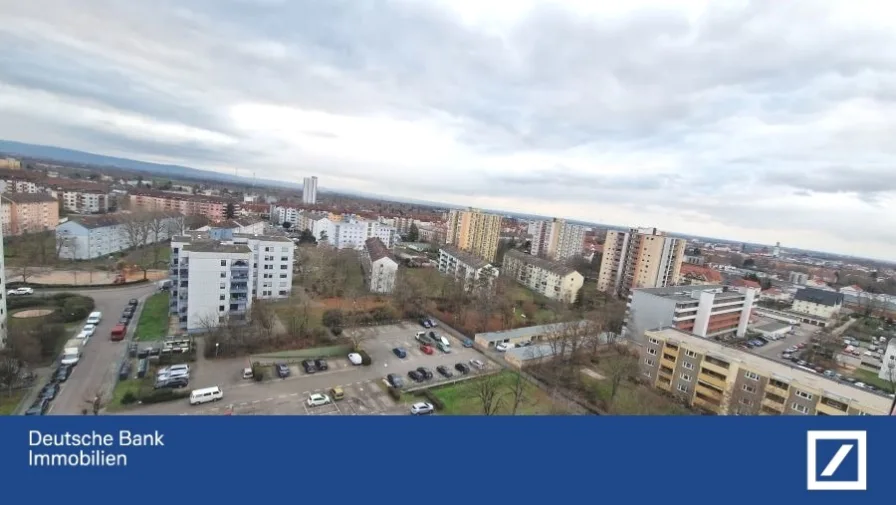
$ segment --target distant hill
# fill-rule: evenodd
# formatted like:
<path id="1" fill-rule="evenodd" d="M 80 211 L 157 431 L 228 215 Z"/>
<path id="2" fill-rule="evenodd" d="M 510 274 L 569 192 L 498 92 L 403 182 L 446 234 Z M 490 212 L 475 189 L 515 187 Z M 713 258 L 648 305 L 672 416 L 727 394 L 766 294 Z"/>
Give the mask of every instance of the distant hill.
<path id="1" fill-rule="evenodd" d="M 101 167 L 112 167 L 120 169 L 136 171 L 174 179 L 188 179 L 211 180 L 227 183 L 246 184 L 253 184 L 253 179 L 246 177 L 176 165 L 161 164 L 103 155 L 58 147 L 23 143 L 5 140 L 0 140 L 0 152 L 25 157 Z M 288 187 L 300 189 L 302 185 L 288 182 L 263 179 L 254 179 L 254 185 L 265 185 L 279 187 Z"/>

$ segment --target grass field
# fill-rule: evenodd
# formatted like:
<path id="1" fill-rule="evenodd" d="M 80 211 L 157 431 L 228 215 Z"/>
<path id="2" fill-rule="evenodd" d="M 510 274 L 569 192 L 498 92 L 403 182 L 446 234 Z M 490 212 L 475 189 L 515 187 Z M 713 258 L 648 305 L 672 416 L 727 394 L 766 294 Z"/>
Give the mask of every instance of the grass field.
<path id="1" fill-rule="evenodd" d="M 582 382 L 589 390 L 590 401 L 604 405 L 612 414 L 619 415 L 694 415 L 693 411 L 657 391 L 646 386 L 625 382 L 620 385 L 615 398 L 611 399 L 611 384 L 609 379 L 597 379 L 583 374 L 581 378 Z"/>
<path id="2" fill-rule="evenodd" d="M 13 392 L 10 395 L 5 392 L 0 393 L 0 415 L 11 415 L 28 391 L 28 389 L 20 389 Z"/>
<path id="3" fill-rule="evenodd" d="M 128 379 L 118 381 L 113 391 L 113 396 L 106 404 L 106 410 L 112 412 L 119 411 L 127 407 L 127 406 L 121 404 L 121 401 L 125 394 L 129 391 L 136 395 L 140 389 L 144 382 L 144 379 Z"/>
<path id="4" fill-rule="evenodd" d="M 169 295 L 165 292 L 160 292 L 151 296 L 146 300 L 135 331 L 135 340 L 140 341 L 148 341 L 157 340 L 165 337 L 168 331 L 169 321 Z"/>
<path id="5" fill-rule="evenodd" d="M 447 415 L 483 415 L 483 404 L 479 394 L 481 381 L 493 380 L 493 387 L 499 403 L 494 415 L 511 415 L 514 398 L 513 391 L 518 377 L 513 372 L 503 371 L 489 378 L 473 379 L 448 386 L 431 390 L 445 405 L 445 409 L 440 413 Z M 517 415 L 534 415 L 563 414 L 555 408 L 547 394 L 535 385 L 523 379 L 523 399 L 517 410 Z"/>
<path id="6" fill-rule="evenodd" d="M 877 374 L 866 370 L 857 369 L 853 375 L 858 380 L 866 384 L 874 386 L 888 393 L 893 392 L 894 385 L 889 381 L 879 378 Z"/>

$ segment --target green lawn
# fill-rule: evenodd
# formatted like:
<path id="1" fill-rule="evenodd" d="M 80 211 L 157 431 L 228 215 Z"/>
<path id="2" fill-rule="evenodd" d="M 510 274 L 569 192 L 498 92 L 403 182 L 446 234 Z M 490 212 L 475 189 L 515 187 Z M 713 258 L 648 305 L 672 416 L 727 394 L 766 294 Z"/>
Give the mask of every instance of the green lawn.
<path id="1" fill-rule="evenodd" d="M 675 402 L 658 391 L 646 386 L 623 382 L 617 391 L 615 398 L 611 400 L 611 385 L 609 379 L 598 380 L 587 376 L 582 376 L 582 382 L 591 388 L 591 401 L 598 400 L 608 406 L 610 413 L 618 415 L 691 415 L 695 413 L 683 405 Z"/>
<path id="2" fill-rule="evenodd" d="M 106 404 L 106 410 L 113 412 L 129 407 L 120 403 L 125 394 L 129 391 L 136 395 L 144 383 L 145 379 L 128 379 L 118 381 L 113 391 L 113 396 Z"/>
<path id="3" fill-rule="evenodd" d="M 447 415 L 483 415 L 483 403 L 480 397 L 480 381 L 493 380 L 493 390 L 500 404 L 496 411 L 496 415 L 510 415 L 514 398 L 513 393 L 517 378 L 513 372 L 504 371 L 490 378 L 474 379 L 431 390 L 445 405 L 445 409 L 441 413 Z M 546 393 L 536 386 L 523 379 L 523 399 L 517 410 L 517 415 L 534 415 L 563 414 L 552 407 L 552 403 Z"/>
<path id="4" fill-rule="evenodd" d="M 889 381 L 882 379 L 880 379 L 876 373 L 861 369 L 857 369 L 853 375 L 858 380 L 866 384 L 874 386 L 889 393 L 893 391 L 894 385 Z"/>
<path id="5" fill-rule="evenodd" d="M 20 389 L 13 392 L 10 395 L 5 392 L 0 393 L 0 415 L 11 415 L 28 391 L 28 389 Z"/>
<path id="6" fill-rule="evenodd" d="M 169 324 L 169 295 L 165 292 L 160 292 L 151 296 L 146 300 L 135 331 L 135 340 L 140 341 L 149 341 L 161 339 L 167 335 Z"/>

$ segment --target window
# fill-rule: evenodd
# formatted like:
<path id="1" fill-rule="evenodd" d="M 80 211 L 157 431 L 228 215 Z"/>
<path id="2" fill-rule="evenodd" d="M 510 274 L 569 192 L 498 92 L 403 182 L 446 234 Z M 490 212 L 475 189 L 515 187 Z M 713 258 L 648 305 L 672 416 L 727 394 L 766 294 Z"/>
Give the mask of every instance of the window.
<path id="1" fill-rule="evenodd" d="M 285 253 L 289 252 L 289 247 L 282 247 L 281 250 L 281 252 Z"/>
<path id="2" fill-rule="evenodd" d="M 650 358 L 645 358 L 645 359 L 644 363 L 649 366 L 653 366 L 654 363 L 653 360 L 649 359 Z"/>
<path id="3" fill-rule="evenodd" d="M 805 392 L 804 391 L 796 390 L 795 392 L 796 396 L 803 398 L 807 400 L 811 400 L 813 399 L 813 395 Z"/>
<path id="4" fill-rule="evenodd" d="M 660 345 L 660 341 L 657 339 L 653 338 L 649 338 L 649 342 L 652 344 L 656 345 Z"/>
<path id="5" fill-rule="evenodd" d="M 653 355 L 656 356 L 658 353 L 656 349 L 649 348 L 648 350 L 647 348 L 647 352 L 649 355 Z"/>
<path id="6" fill-rule="evenodd" d="M 219 307 L 219 311 L 222 312 L 226 311 L 225 310 L 225 306 L 224 305 L 220 305 Z"/>
<path id="7" fill-rule="evenodd" d="M 754 381 L 758 381 L 759 379 L 760 378 L 758 374 L 757 374 L 753 372 L 747 371 L 746 370 L 745 375 L 746 378 Z"/>
<path id="8" fill-rule="evenodd" d="M 285 290 L 281 290 L 280 292 L 279 290 L 279 295 L 282 296 L 287 296 L 288 294 L 289 293 Z"/>
<path id="9" fill-rule="evenodd" d="M 220 275 L 221 278 L 226 278 L 226 272 L 221 272 Z"/>
<path id="10" fill-rule="evenodd" d="M 220 301 L 224 301 L 225 300 L 225 296 L 226 295 L 222 294 L 218 296 Z"/>
<path id="11" fill-rule="evenodd" d="M 750 393 L 755 393 L 756 389 L 755 387 L 747 384 L 744 384 L 742 388 L 745 392 Z"/>
<path id="12" fill-rule="evenodd" d="M 743 405 L 748 406 L 752 406 L 753 403 L 752 400 L 746 398 L 742 398 L 738 401 Z"/>
<path id="13" fill-rule="evenodd" d="M 687 374 L 681 374 L 680 377 L 682 381 L 689 382 L 691 381 L 691 376 Z"/>
<path id="14" fill-rule="evenodd" d="M 280 268 L 282 270 L 286 270 L 288 266 L 286 265 L 281 265 Z"/>
<path id="15" fill-rule="evenodd" d="M 287 278 L 287 274 L 283 273 L 281 273 L 280 276 L 281 279 L 285 279 Z"/>
<path id="16" fill-rule="evenodd" d="M 697 353 L 693 351 L 685 349 L 685 355 L 688 357 L 692 358 L 696 358 L 697 357 Z"/>
<path id="17" fill-rule="evenodd" d="M 221 260 L 220 265 L 222 266 L 226 266 L 226 260 Z"/>
<path id="18" fill-rule="evenodd" d="M 652 377 L 652 373 L 649 371 L 645 371 L 644 374 L 644 376 L 649 377 L 647 378 Z"/>
<path id="19" fill-rule="evenodd" d="M 792 410 L 799 412 L 803 414 L 807 414 L 809 409 L 805 406 L 797 403 L 792 403 L 792 407 L 791 405 Z"/>
<path id="20" fill-rule="evenodd" d="M 682 384 L 678 384 L 677 388 L 679 392 L 687 393 L 689 388 L 688 387 L 688 386 Z"/>
<path id="21" fill-rule="evenodd" d="M 226 283 L 222 282 L 219 285 L 219 289 L 226 289 Z"/>
<path id="22" fill-rule="evenodd" d="M 682 365 L 684 366 L 682 367 L 688 370 L 692 370 L 694 369 L 694 365 L 692 363 L 684 361 Z"/>
<path id="23" fill-rule="evenodd" d="M 283 256 L 282 258 L 281 256 L 281 261 L 288 261 L 288 256 Z"/>

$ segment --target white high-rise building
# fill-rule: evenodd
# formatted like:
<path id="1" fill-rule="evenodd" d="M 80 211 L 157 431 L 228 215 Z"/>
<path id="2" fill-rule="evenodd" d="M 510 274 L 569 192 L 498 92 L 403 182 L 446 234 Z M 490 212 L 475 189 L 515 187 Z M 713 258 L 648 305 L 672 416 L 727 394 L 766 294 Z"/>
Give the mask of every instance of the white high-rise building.
<path id="1" fill-rule="evenodd" d="M 171 277 L 172 283 L 170 312 L 179 318 L 180 328 L 192 332 L 201 332 L 226 321 L 246 321 L 254 299 L 287 299 L 291 292 L 295 244 L 287 237 L 235 234 L 225 228 L 172 238 Z"/>
<path id="2" fill-rule="evenodd" d="M 305 177 L 303 180 L 303 203 L 308 204 L 316 204 L 316 200 L 318 180 L 319 179 L 315 176 L 311 177 Z"/>
<path id="3" fill-rule="evenodd" d="M 536 256 L 544 257 L 554 261 L 562 262 L 583 255 L 584 251 L 585 226 L 569 223 L 561 219 L 554 218 L 550 221 L 539 221 L 530 223 L 528 231 L 532 235 L 530 253 Z"/>
<path id="4" fill-rule="evenodd" d="M 7 332 L 7 318 L 6 297 L 2 295 L 6 294 L 5 270 L 4 255 L 4 237 L 0 233 L 0 349 L 6 348 Z"/>

